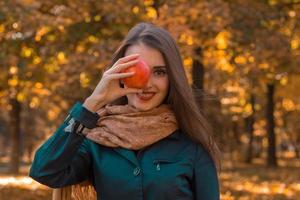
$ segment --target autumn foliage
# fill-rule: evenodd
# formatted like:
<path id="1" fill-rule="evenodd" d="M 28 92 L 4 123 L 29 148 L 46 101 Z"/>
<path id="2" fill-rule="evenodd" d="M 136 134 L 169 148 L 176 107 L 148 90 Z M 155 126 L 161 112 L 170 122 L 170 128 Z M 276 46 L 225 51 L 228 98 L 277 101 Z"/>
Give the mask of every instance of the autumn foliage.
<path id="1" fill-rule="evenodd" d="M 33 152 L 45 139 L 49 137 L 66 116 L 67 111 L 77 101 L 83 101 L 92 91 L 102 75 L 103 69 L 109 65 L 112 55 L 130 28 L 138 22 L 147 21 L 164 27 L 170 32 L 179 45 L 187 77 L 201 108 L 212 124 L 216 138 L 224 155 L 224 168 L 221 174 L 222 200 L 237 199 L 297 199 L 300 195 L 299 159 L 300 155 L 300 27 L 300 0 L 234 0 L 230 1 L 216 0 L 189 1 L 185 0 L 126 0 L 122 1 L 70 0 L 61 1 L 45 0 L 12 0 L 0 2 L 0 164 L 0 172 L 4 175 L 0 179 L 0 200 L 9 196 L 13 199 L 51 199 L 51 190 L 28 180 L 15 177 L 10 174 L 25 175 L 33 156 Z"/>

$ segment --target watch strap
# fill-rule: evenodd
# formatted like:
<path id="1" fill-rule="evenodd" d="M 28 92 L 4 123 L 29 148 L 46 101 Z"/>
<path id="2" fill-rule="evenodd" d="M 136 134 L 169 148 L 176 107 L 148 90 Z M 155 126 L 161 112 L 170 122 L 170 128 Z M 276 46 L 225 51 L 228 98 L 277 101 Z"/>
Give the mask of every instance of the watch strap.
<path id="1" fill-rule="evenodd" d="M 65 132 L 75 133 L 77 134 L 85 137 L 87 134 L 91 129 L 90 129 L 86 127 L 78 121 L 77 121 L 73 118 L 71 118 L 68 122 L 68 127 L 67 125 L 64 129 Z"/>

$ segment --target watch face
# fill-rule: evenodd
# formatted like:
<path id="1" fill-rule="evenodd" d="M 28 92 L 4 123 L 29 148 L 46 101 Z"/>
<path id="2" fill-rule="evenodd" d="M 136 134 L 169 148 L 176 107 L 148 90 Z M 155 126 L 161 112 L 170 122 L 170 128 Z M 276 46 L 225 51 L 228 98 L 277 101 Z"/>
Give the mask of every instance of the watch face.
<path id="1" fill-rule="evenodd" d="M 84 125 L 77 121 L 73 118 L 71 118 L 68 123 L 68 127 L 67 125 L 64 129 L 65 132 L 74 133 L 78 134 L 82 136 L 86 136 L 90 129 L 85 127 Z"/>
<path id="2" fill-rule="evenodd" d="M 90 129 L 79 123 L 77 127 L 76 125 L 76 130 L 75 131 L 77 134 L 86 136 Z"/>

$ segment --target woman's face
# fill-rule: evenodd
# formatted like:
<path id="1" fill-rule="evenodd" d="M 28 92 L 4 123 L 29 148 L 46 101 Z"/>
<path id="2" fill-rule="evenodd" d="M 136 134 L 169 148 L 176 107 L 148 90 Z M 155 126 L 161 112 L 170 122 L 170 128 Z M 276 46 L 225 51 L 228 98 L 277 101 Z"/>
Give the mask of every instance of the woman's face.
<path id="1" fill-rule="evenodd" d="M 169 86 L 169 81 L 166 68 L 166 65 L 162 55 L 158 50 L 148 47 L 143 44 L 136 44 L 128 47 L 125 53 L 125 56 L 137 53 L 140 54 L 139 58 L 143 60 L 147 63 L 151 70 L 150 77 L 148 81 L 146 86 L 143 88 L 143 92 L 142 96 L 136 93 L 134 94 L 130 94 L 126 95 L 128 100 L 128 104 L 142 111 L 149 110 L 158 106 L 163 102 L 167 95 Z"/>

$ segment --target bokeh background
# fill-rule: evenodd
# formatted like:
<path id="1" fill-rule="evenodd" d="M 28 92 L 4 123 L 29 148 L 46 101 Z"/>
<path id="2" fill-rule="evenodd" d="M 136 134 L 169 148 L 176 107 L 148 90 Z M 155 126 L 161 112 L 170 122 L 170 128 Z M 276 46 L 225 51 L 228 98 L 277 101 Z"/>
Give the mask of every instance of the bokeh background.
<path id="1" fill-rule="evenodd" d="M 36 148 L 51 135 L 64 119 L 72 105 L 77 101 L 83 101 L 93 90 L 101 77 L 103 69 L 109 64 L 112 55 L 130 28 L 139 22 L 151 22 L 166 28 L 178 43 L 190 85 L 194 89 L 199 105 L 213 126 L 215 137 L 219 142 L 223 153 L 223 168 L 220 178 L 222 200 L 300 200 L 300 46 L 300 0 L 116 0 L 0 0 L 0 200 L 21 200 L 51 199 L 51 189 L 37 183 L 27 176 Z"/>

